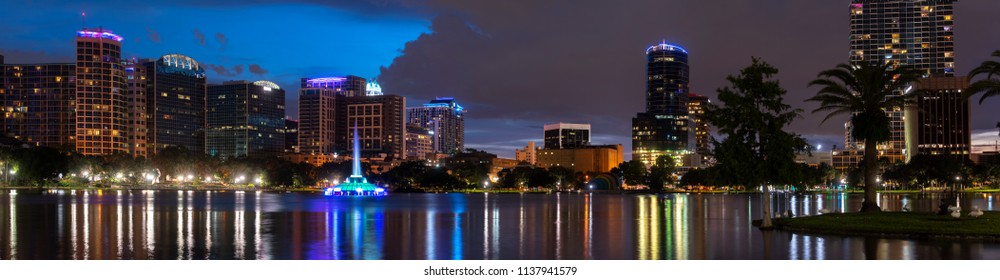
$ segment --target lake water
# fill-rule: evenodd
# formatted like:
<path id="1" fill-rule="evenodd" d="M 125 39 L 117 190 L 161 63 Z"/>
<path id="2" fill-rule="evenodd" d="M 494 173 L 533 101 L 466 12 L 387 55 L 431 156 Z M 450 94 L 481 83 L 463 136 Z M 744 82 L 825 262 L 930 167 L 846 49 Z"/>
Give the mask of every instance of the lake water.
<path id="1" fill-rule="evenodd" d="M 751 226 L 751 219 L 759 219 L 759 195 L 733 194 L 684 194 L 660 195 L 602 194 L 395 194 L 380 198 L 325 197 L 314 193 L 163 191 L 20 191 L 0 190 L 0 259 L 669 259 L 1000 259 L 1000 243 L 971 241 L 931 241 L 794 234 L 780 231 L 762 232 Z M 819 208 L 854 211 L 860 207 L 861 195 L 829 194 L 775 194 L 773 201 L 778 211 L 790 210 L 797 215 L 815 215 Z M 916 211 L 934 211 L 941 195 L 885 194 L 879 197 L 884 209 L 896 211 L 909 202 Z M 985 210 L 993 210 L 1000 196 L 971 194 L 962 196 L 963 207 L 976 205 Z"/>

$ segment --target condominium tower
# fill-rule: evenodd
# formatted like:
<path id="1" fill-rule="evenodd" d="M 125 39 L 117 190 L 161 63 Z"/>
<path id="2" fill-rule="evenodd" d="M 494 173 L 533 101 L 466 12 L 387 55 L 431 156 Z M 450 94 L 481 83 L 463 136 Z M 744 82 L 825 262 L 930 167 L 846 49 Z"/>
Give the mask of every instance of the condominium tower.
<path id="1" fill-rule="evenodd" d="M 688 52 L 684 48 L 663 42 L 646 48 L 646 68 L 647 72 L 646 97 L 646 111 L 638 114 L 632 121 L 632 139 L 633 159 L 640 160 L 648 166 L 652 164 L 659 155 L 669 155 L 675 158 L 675 162 L 683 162 L 683 158 L 692 152 L 693 146 L 688 141 L 693 131 L 690 128 L 688 106 L 688 85 L 689 79 Z"/>
<path id="2" fill-rule="evenodd" d="M 84 155 L 108 155 L 128 152 L 129 101 L 127 97 L 127 84 L 124 66 L 121 57 L 122 37 L 102 28 L 84 29 L 77 32 L 76 43 L 76 62 L 75 137 L 76 151 Z"/>
<path id="3" fill-rule="evenodd" d="M 429 131 L 432 139 L 432 149 L 434 153 L 450 154 L 460 152 L 464 149 L 465 109 L 460 105 L 451 97 L 438 97 L 420 107 L 406 108 L 407 120 L 408 124 L 413 124 Z"/>

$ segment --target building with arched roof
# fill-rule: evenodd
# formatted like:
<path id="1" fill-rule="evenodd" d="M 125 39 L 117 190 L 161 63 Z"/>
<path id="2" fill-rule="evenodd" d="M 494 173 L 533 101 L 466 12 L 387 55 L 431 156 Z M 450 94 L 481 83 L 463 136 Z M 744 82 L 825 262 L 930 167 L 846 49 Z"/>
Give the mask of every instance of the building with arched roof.
<path id="1" fill-rule="evenodd" d="M 156 60 L 144 59 L 141 63 L 145 69 L 147 88 L 146 95 L 148 120 L 146 125 L 148 130 L 147 143 L 150 150 L 149 154 L 154 155 L 163 149 L 170 147 L 179 147 L 192 151 L 205 152 L 205 144 L 206 78 L 205 71 L 198 62 L 190 57 L 179 54 L 167 54 Z"/>

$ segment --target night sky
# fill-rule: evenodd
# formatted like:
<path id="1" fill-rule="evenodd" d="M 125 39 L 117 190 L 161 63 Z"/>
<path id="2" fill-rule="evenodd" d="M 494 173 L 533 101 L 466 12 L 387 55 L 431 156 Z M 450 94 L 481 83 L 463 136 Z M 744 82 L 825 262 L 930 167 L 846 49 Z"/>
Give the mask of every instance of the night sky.
<path id="1" fill-rule="evenodd" d="M 817 91 L 805 86 L 818 72 L 848 60 L 848 0 L 586 1 L 513 1 L 421 0 L 321 1 L 109 1 L 65 3 L 58 1 L 5 1 L 0 4 L 0 51 L 9 63 L 72 62 L 74 33 L 82 26 L 107 28 L 124 37 L 123 53 L 130 57 L 155 58 L 168 53 L 181 53 L 198 60 L 208 71 L 210 83 L 236 79 L 274 81 L 287 90 L 288 115 L 296 119 L 298 78 L 347 74 L 378 78 L 386 93 L 405 96 L 409 106 L 418 106 L 437 96 L 454 96 L 467 109 L 466 146 L 512 157 L 515 149 L 542 138 L 542 124 L 558 122 L 592 123 L 594 144 L 623 144 L 630 159 L 630 118 L 644 109 L 645 47 L 664 40 L 690 50 L 691 90 L 715 99 L 716 89 L 726 85 L 725 77 L 750 64 L 751 56 L 758 56 L 779 68 L 781 84 L 789 91 L 786 101 L 807 112 L 789 128 L 825 148 L 843 145 L 843 116 L 820 125 L 821 115 L 810 114 L 817 104 L 803 102 Z M 999 1 L 965 0 L 955 4 L 957 73 L 965 74 L 1000 47 Z M 973 144 L 994 142 L 999 115 L 1000 99 L 989 100 L 980 107 L 975 97 L 972 108 Z"/>

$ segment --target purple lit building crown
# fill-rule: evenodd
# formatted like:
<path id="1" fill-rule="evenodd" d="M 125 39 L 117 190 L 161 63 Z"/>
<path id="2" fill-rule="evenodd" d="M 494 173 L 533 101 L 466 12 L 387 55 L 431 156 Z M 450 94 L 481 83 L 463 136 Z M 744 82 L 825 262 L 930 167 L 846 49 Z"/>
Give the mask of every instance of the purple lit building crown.
<path id="1" fill-rule="evenodd" d="M 77 37 L 90 38 L 97 38 L 112 39 L 121 42 L 124 38 L 113 33 L 109 30 L 99 29 L 93 30 L 85 29 L 77 32 Z"/>

